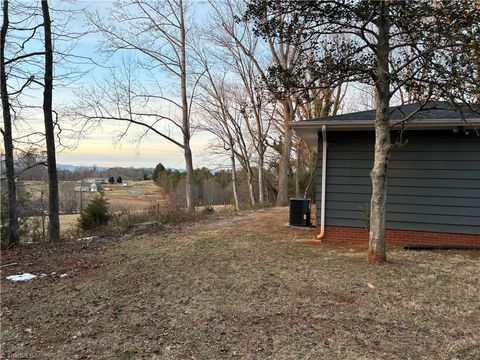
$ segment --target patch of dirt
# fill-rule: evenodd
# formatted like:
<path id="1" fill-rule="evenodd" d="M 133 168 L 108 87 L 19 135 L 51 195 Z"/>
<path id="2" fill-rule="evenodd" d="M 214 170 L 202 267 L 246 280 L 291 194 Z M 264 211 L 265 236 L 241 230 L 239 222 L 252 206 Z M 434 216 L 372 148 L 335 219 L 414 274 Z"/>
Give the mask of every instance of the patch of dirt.
<path id="1" fill-rule="evenodd" d="M 165 231 L 166 231 L 166 229 L 165 225 L 155 221 L 151 221 L 149 222 L 145 222 L 131 225 L 129 229 L 128 229 L 131 233 L 141 235 L 141 234 L 152 233 L 157 234 L 157 235 Z"/>
<path id="2" fill-rule="evenodd" d="M 356 302 L 357 298 L 353 296 L 342 295 L 338 295 L 333 298 L 334 301 L 340 303 L 354 304 Z"/>
<path id="3" fill-rule="evenodd" d="M 235 216 L 215 216 L 203 221 L 140 234 L 130 233 L 119 239 L 96 239 L 90 242 L 33 245 L 2 253 L 2 263 L 19 262 L 18 267 L 2 269 L 2 327 L 1 331 L 2 358 L 79 359 L 218 359 L 222 358 L 281 359 L 480 359 L 479 319 L 480 269 L 479 260 L 460 254 L 403 251 L 400 247 L 388 250 L 389 263 L 382 266 L 367 266 L 365 253 L 356 248 L 323 244 L 307 245 L 301 242 L 314 238 L 314 230 L 286 226 L 288 215 L 286 207 L 240 213 Z M 67 277 L 50 276 L 16 284 L 5 280 L 5 275 L 24 272 L 69 273 Z"/>
<path id="4" fill-rule="evenodd" d="M 100 238 L 92 241 L 86 240 L 77 240 L 52 244 L 53 243 L 45 243 L 31 244 L 8 250 L 3 250 L 1 258 L 3 264 L 17 263 L 15 265 L 2 268 L 1 272 L 2 278 L 11 274 L 24 272 L 47 273 L 55 272 L 59 274 L 66 271 L 77 272 L 97 266 L 104 253 L 106 246 L 116 240 L 111 238 Z"/>

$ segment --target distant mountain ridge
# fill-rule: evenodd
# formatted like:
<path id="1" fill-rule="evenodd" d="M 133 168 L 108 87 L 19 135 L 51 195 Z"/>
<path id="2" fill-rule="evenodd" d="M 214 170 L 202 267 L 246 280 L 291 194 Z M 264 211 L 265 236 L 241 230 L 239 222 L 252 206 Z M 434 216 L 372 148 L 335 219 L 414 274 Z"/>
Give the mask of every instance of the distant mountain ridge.
<path id="1" fill-rule="evenodd" d="M 80 166 L 65 164 L 57 164 L 57 169 L 60 170 L 64 170 L 73 171 L 81 169 L 91 170 L 95 168 L 99 170 L 107 170 L 111 168 L 112 167 L 93 166 Z"/>
<path id="2" fill-rule="evenodd" d="M 152 167 L 138 167 L 140 168 L 125 166 L 112 166 L 108 167 L 102 166 L 93 166 L 79 165 L 61 164 L 57 164 L 57 169 L 60 170 L 74 171 L 83 169 L 86 170 L 93 170 L 94 168 L 100 171 L 104 171 L 106 170 L 118 168 L 133 169 L 144 169 L 149 171 L 153 171 L 155 169 Z M 175 169 L 183 172 L 185 171 L 182 169 Z M 176 170 L 174 169 L 172 168 L 172 170 Z"/>

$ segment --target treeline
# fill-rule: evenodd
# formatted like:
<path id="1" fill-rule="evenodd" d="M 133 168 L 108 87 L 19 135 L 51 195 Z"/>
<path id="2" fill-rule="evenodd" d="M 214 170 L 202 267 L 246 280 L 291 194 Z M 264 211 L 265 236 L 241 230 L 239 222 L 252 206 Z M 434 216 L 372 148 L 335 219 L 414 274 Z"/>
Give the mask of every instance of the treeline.
<path id="1" fill-rule="evenodd" d="M 125 180 L 131 180 L 138 181 L 145 180 L 151 177 L 153 170 L 152 168 L 115 167 L 107 168 L 101 168 L 94 165 L 86 167 L 79 166 L 72 169 L 57 169 L 57 173 L 58 181 L 78 181 L 87 178 L 99 178 L 108 179 L 112 177 L 116 179 L 120 176 Z M 18 180 L 33 181 L 48 181 L 48 173 L 46 165 L 46 160 L 43 154 L 39 152 L 28 152 L 26 153 L 17 154 L 14 163 L 15 174 Z M 5 174 L 5 164 L 3 160 L 0 163 L 2 174 Z"/>
<path id="2" fill-rule="evenodd" d="M 233 175 L 231 169 L 224 169 L 216 171 L 203 167 L 194 169 L 193 176 L 193 199 L 195 206 L 218 205 L 233 205 L 235 201 L 232 187 Z M 160 162 L 155 168 L 151 176 L 152 180 L 167 191 L 173 204 L 182 207 L 186 206 L 186 199 L 185 186 L 186 176 L 185 172 L 177 169 L 169 169 L 164 167 Z M 252 206 L 251 201 L 248 174 L 241 170 L 237 172 L 237 181 L 238 197 L 239 203 L 243 206 Z M 270 169 L 266 174 L 266 184 L 265 201 L 263 205 L 273 205 L 275 201 L 277 193 L 273 183 L 275 179 L 275 169 Z M 313 174 L 307 172 L 300 175 L 300 187 L 307 190 L 303 195 L 314 198 L 315 184 L 312 180 Z M 289 172 L 289 189 L 291 193 L 294 193 L 296 185 L 296 177 L 293 171 Z M 254 196 L 258 197 L 258 178 L 253 181 Z"/>
<path id="3" fill-rule="evenodd" d="M 118 167 L 114 167 L 106 169 L 99 169 L 95 167 L 81 167 L 74 170 L 58 170 L 59 181 L 76 181 L 88 178 L 95 178 L 108 179 L 113 178 L 116 180 L 120 177 L 124 180 L 131 180 L 136 181 L 147 180 L 152 175 L 152 169 L 148 168 Z"/>

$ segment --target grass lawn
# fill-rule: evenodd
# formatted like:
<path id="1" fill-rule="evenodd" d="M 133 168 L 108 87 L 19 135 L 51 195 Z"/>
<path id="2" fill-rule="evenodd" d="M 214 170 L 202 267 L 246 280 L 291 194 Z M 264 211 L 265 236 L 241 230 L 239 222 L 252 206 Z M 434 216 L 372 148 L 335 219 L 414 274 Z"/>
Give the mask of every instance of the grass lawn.
<path id="1" fill-rule="evenodd" d="M 120 239 L 101 239 L 55 245 L 33 245 L 2 253 L 2 263 L 19 263 L 2 269 L 1 341 L 3 358 L 66 359 L 82 358 L 125 359 L 216 359 L 220 358 L 325 359 L 480 359 L 480 265 L 478 253 L 426 252 L 410 252 L 399 249 L 389 249 L 389 263 L 383 266 L 368 266 L 365 261 L 365 254 L 357 249 L 323 244 L 311 245 L 300 242 L 314 237 L 313 231 L 286 227 L 287 209 L 268 209 L 204 222 L 155 234 L 127 235 Z M 4 276 L 24 272 L 49 275 L 22 283 L 9 282 Z"/>

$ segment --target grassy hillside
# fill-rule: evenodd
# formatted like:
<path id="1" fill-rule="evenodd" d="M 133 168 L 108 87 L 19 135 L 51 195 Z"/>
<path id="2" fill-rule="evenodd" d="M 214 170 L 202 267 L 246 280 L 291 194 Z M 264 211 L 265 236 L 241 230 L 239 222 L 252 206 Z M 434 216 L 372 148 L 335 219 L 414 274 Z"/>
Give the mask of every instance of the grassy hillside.
<path id="1" fill-rule="evenodd" d="M 3 252 L 2 263 L 15 262 L 19 264 L 2 270 L 2 354 L 6 359 L 22 352 L 32 358 L 178 359 L 263 358 L 288 359 L 299 358 L 330 359 L 479 359 L 480 353 L 478 333 L 480 278 L 479 254 L 410 252 L 398 248 L 389 250 L 391 262 L 381 267 L 367 266 L 362 248 L 345 246 L 309 245 L 302 241 L 314 238 L 313 230 L 286 227 L 287 209 L 268 209 L 181 227 L 175 227 L 142 234 L 128 234 L 121 238 L 105 238 L 52 245 L 44 244 Z M 15 283 L 5 280 L 5 275 L 27 272 L 48 275 L 25 283 Z"/>

